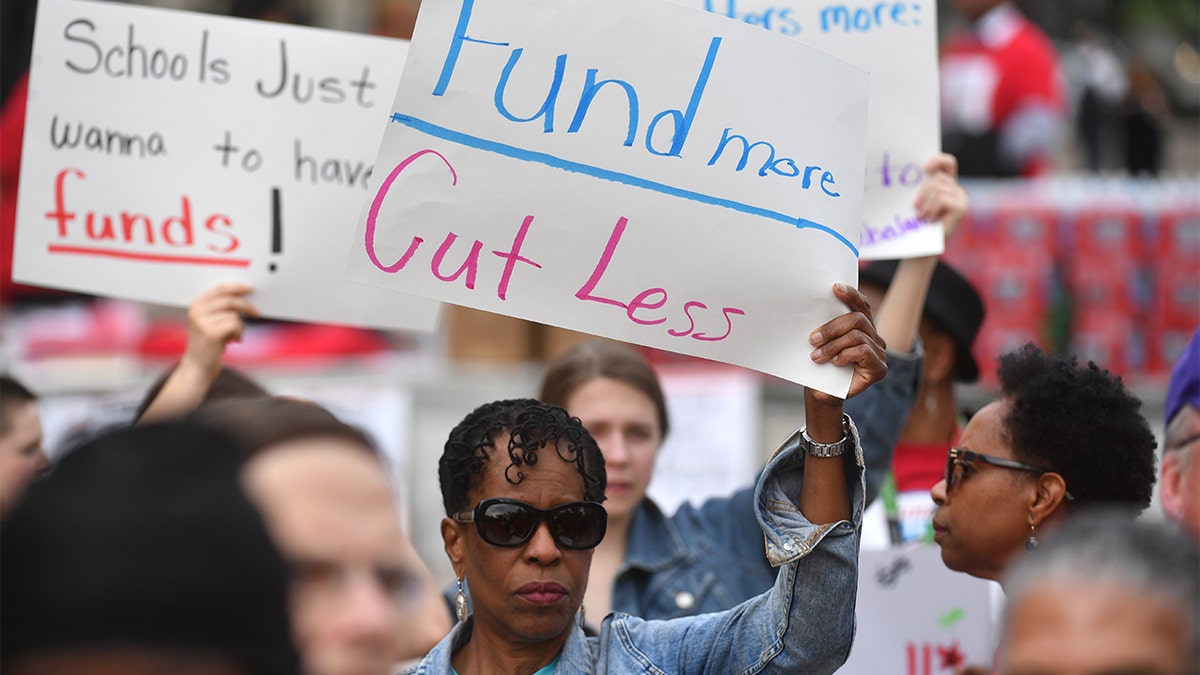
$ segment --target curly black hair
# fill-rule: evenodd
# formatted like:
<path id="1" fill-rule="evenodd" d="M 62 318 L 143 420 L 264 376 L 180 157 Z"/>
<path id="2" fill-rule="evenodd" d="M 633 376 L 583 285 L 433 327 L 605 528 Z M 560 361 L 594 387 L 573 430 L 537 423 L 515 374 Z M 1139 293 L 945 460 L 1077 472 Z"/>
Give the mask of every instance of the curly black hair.
<path id="1" fill-rule="evenodd" d="M 1031 343 L 1000 357 L 998 374 L 1001 384 L 1001 398 L 1011 403 L 1002 424 L 1017 460 L 1053 470 L 1062 475 L 1078 506 L 1093 503 L 1121 504 L 1143 510 L 1149 505 L 1156 477 L 1156 440 L 1145 418 L 1140 413 L 1141 401 L 1126 390 L 1120 378 L 1090 362 L 1082 367 L 1075 358 L 1046 355 Z"/>
<path id="2" fill-rule="evenodd" d="M 451 431 L 439 463 L 439 480 L 447 516 L 468 509 L 468 492 L 481 482 L 486 462 L 491 460 L 496 441 L 505 431 L 509 435 L 506 451 L 510 462 L 505 471 L 506 480 L 515 485 L 521 483 L 526 475 L 521 467 L 535 467 L 539 458 L 539 449 L 552 444 L 559 458 L 575 465 L 584 481 L 585 501 L 603 502 L 606 485 L 606 473 L 602 454 L 595 441 L 576 417 L 570 417 L 563 408 L 531 399 L 510 399 L 484 404 L 469 414 Z"/>

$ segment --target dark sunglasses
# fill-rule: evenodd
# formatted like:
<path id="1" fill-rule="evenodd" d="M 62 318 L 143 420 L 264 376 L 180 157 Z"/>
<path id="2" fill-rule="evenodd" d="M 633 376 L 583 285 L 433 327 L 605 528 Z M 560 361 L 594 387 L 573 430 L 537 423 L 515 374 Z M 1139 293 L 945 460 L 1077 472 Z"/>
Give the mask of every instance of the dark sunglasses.
<path id="1" fill-rule="evenodd" d="M 1020 462 L 997 457 L 960 448 L 949 448 L 945 470 L 946 493 L 951 492 L 954 486 L 961 481 L 968 467 L 965 462 L 980 462 L 1004 468 L 1029 472 L 1041 475 L 1052 471 Z M 1072 494 L 1068 490 L 1065 494 L 1066 500 L 1074 500 Z"/>
<path id="2" fill-rule="evenodd" d="M 480 537 L 487 543 L 502 547 L 514 547 L 523 544 L 529 540 L 542 522 L 546 522 L 555 541 L 564 548 L 579 550 L 590 549 L 598 545 L 605 535 L 607 526 L 607 511 L 598 502 L 580 501 L 563 504 L 547 510 L 543 510 L 520 501 L 503 498 L 490 498 L 480 501 L 473 510 L 458 512 L 451 517 L 458 522 L 474 522 Z"/>

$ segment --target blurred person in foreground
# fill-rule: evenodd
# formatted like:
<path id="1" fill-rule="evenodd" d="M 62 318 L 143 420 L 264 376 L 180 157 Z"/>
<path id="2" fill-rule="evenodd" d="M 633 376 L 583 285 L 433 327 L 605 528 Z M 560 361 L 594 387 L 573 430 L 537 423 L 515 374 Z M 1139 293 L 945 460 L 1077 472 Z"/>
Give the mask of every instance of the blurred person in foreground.
<path id="1" fill-rule="evenodd" d="M 1166 514 L 1180 525 L 1196 539 L 1200 541 L 1200 456 L 1200 392 L 1200 329 L 1198 329 L 1176 362 L 1170 378 L 1167 392 L 1165 414 L 1166 423 L 1161 471 L 1160 500 Z"/>
<path id="2" fill-rule="evenodd" d="M 1006 577 L 1007 608 L 998 660 L 1000 675 L 1076 675 L 1091 674 L 1182 675 L 1200 672 L 1200 556 L 1195 543 L 1170 522 L 1140 521 L 1125 511 L 1082 512 L 1046 539 L 1046 544 L 1020 561 Z"/>
<path id="3" fill-rule="evenodd" d="M 242 491 L 239 477 L 240 451 L 228 437 L 189 423 L 175 422 L 110 432 L 94 439 L 64 457 L 50 476 L 34 485 L 1 528 L 0 567 L 3 571 L 0 595 L 0 667 L 7 674 L 240 675 L 298 673 L 298 659 L 289 634 L 285 566 L 255 508 Z"/>
<path id="4" fill-rule="evenodd" d="M 43 431 L 36 396 L 19 381 L 8 375 L 0 375 L 0 519 L 8 515 L 15 506 L 30 483 L 50 468 L 50 463 L 42 447 Z"/>
<path id="5" fill-rule="evenodd" d="M 194 418 L 236 437 L 249 453 L 242 472 L 247 491 L 262 511 L 267 524 L 292 571 L 291 614 L 294 634 L 306 675 L 383 675 L 394 671 L 394 664 L 421 656 L 450 630 L 450 622 L 434 579 L 403 532 L 385 460 L 368 437 L 315 403 L 282 397 L 230 400 L 208 404 Z"/>
<path id="6" fill-rule="evenodd" d="M 952 0 L 952 6 L 966 21 L 966 25 L 952 34 L 941 49 L 940 68 L 943 150 L 958 157 L 961 175 L 975 177 L 1030 177 L 1047 174 L 1067 130 L 1065 88 L 1055 48 L 1044 32 L 1025 17 L 1012 2 L 1005 0 Z"/>
<path id="7" fill-rule="evenodd" d="M 472 612 L 461 589 L 455 602 L 459 623 L 410 673 L 439 675 L 492 673 L 503 675 L 657 672 L 680 673 L 832 673 L 845 662 L 853 635 L 859 536 L 863 499 L 863 455 L 854 423 L 844 414 L 843 399 L 809 389 L 804 394 L 805 427 L 768 464 L 755 487 L 755 518 L 765 536 L 767 558 L 781 568 L 772 588 L 731 610 L 654 622 L 615 612 L 602 619 L 598 636 L 586 636 L 581 615 L 594 551 L 606 535 L 608 516 L 603 506 L 608 478 L 601 449 L 579 420 L 560 407 L 528 399 L 498 401 L 477 408 L 450 432 L 438 469 L 446 517 L 440 522 L 445 549 L 460 584 L 470 583 Z M 859 394 L 886 374 L 885 356 L 865 299 L 853 288 L 838 283 L 836 291 L 851 310 L 813 331 L 812 340 L 822 361 L 853 369 L 849 396 Z"/>

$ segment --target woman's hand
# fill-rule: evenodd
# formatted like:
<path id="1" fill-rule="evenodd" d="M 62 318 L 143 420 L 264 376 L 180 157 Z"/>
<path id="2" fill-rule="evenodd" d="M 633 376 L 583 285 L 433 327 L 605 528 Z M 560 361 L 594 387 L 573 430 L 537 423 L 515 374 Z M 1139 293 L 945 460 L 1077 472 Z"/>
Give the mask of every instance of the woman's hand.
<path id="1" fill-rule="evenodd" d="M 941 222 L 943 227 L 945 240 L 949 240 L 967 213 L 968 199 L 966 192 L 957 182 L 957 159 L 951 154 L 939 153 L 928 160 L 924 166 L 925 178 L 918 190 L 914 203 L 914 210 L 918 218 L 930 223 Z"/>
<path id="2" fill-rule="evenodd" d="M 259 315 L 257 308 L 245 297 L 254 291 L 252 286 L 238 282 L 219 283 L 208 289 L 194 300 L 189 307 L 188 314 L 189 326 L 186 350 L 181 362 L 181 367 L 191 368 L 208 378 L 215 378 L 220 371 L 224 349 L 229 342 L 240 340 L 244 331 L 243 316 L 255 317 Z"/>
<path id="3" fill-rule="evenodd" d="M 832 363 L 838 366 L 853 366 L 853 374 L 847 398 L 857 395 L 873 383 L 883 379 L 887 374 L 886 355 L 886 344 L 876 331 L 870 306 L 865 296 L 855 288 L 841 283 L 834 285 L 834 295 L 851 310 L 819 327 L 810 334 L 809 339 L 814 348 L 811 357 L 815 363 Z M 841 405 L 842 399 L 809 389 L 818 402 Z"/>

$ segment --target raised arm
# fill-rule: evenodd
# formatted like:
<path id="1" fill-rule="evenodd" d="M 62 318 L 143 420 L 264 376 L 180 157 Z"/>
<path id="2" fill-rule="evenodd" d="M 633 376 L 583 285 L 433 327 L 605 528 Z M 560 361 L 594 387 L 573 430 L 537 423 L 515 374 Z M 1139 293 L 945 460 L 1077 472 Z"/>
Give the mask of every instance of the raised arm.
<path id="1" fill-rule="evenodd" d="M 216 284 L 196 298 L 191 304 L 188 311 L 189 328 L 186 351 L 181 360 L 167 378 L 163 386 L 138 419 L 137 424 L 185 415 L 199 407 L 221 370 L 224 350 L 228 342 L 240 340 L 244 330 L 243 316 L 258 316 L 258 310 L 246 297 L 254 290 L 250 285 L 236 282 Z"/>

